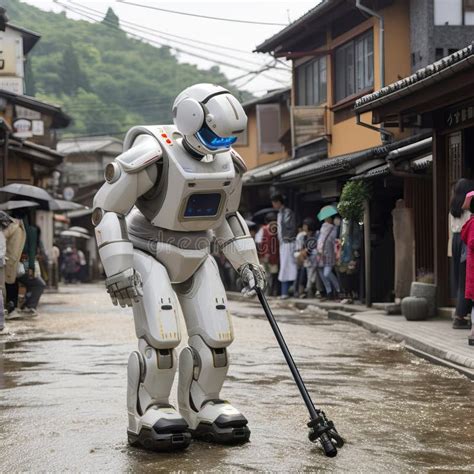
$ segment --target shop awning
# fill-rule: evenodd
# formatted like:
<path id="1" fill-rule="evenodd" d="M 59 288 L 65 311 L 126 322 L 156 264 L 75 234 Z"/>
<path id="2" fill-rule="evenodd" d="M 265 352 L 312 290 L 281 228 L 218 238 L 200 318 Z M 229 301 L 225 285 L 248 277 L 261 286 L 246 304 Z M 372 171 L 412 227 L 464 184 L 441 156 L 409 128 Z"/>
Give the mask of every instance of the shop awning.
<path id="1" fill-rule="evenodd" d="M 9 152 L 43 166 L 54 168 L 62 162 L 63 158 L 62 154 L 45 146 L 39 145 L 32 142 L 13 139 L 9 139 L 8 146 Z"/>
<path id="2" fill-rule="evenodd" d="M 387 159 L 392 160 L 398 160 L 400 159 L 418 155 L 419 156 L 424 152 L 430 152 L 432 148 L 432 136 L 426 138 L 402 147 L 393 150 L 387 155 Z"/>
<path id="3" fill-rule="evenodd" d="M 323 160 L 300 167 L 282 174 L 281 181 L 297 181 L 306 180 L 310 177 L 312 181 L 322 178 L 326 179 L 330 175 L 335 176 L 341 174 L 345 174 L 358 165 L 368 160 L 377 156 L 386 154 L 386 147 L 381 146 L 360 151 L 332 158 L 328 158 Z"/>
<path id="4" fill-rule="evenodd" d="M 432 137 L 430 136 L 404 146 L 401 146 L 389 152 L 384 159 L 385 163 L 381 165 L 374 167 L 364 172 L 359 172 L 352 178 L 353 180 L 366 179 L 374 179 L 388 176 L 392 174 L 389 164 L 390 161 L 396 166 L 402 166 L 399 171 L 410 172 L 414 172 L 428 169 L 432 163 Z"/>
<path id="5" fill-rule="evenodd" d="M 364 150 L 318 161 L 284 173 L 280 177 L 281 182 L 300 182 L 310 180 L 314 182 L 325 180 L 332 177 L 356 175 L 363 175 L 371 169 L 384 166 L 385 159 L 392 151 L 404 149 L 403 153 L 407 154 L 412 153 L 416 153 L 417 149 L 425 148 L 431 150 L 431 141 L 427 142 L 426 140 L 431 140 L 426 133 L 416 135 L 394 142 Z"/>
<path id="6" fill-rule="evenodd" d="M 268 182 L 272 182 L 283 174 L 288 172 L 318 161 L 327 156 L 327 151 L 319 151 L 299 158 L 280 161 L 267 166 L 262 167 L 246 172 L 243 178 L 244 185 L 257 185 Z"/>

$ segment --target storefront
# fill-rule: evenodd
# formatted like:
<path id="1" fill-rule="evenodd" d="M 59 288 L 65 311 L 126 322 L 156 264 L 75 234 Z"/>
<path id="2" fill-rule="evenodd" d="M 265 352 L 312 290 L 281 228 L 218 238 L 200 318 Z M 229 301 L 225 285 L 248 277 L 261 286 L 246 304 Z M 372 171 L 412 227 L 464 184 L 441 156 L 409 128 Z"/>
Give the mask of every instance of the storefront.
<path id="1" fill-rule="evenodd" d="M 387 128 L 433 130 L 432 152 L 433 175 L 431 201 L 433 205 L 432 216 L 430 202 L 422 199 L 431 191 L 428 183 L 424 193 L 420 186 L 412 187 L 410 197 L 411 203 L 420 219 L 426 221 L 425 230 L 432 223 L 432 232 L 422 232 L 416 242 L 416 246 L 433 252 L 433 268 L 435 281 L 438 286 L 439 304 L 445 305 L 450 303 L 449 286 L 449 264 L 447 255 L 448 239 L 448 223 L 449 203 L 453 186 L 461 177 L 474 178 L 474 90 L 472 86 L 474 82 L 474 49 L 471 45 L 418 71 L 412 75 L 360 99 L 356 104 L 356 112 L 360 114 L 372 110 L 372 122 Z"/>

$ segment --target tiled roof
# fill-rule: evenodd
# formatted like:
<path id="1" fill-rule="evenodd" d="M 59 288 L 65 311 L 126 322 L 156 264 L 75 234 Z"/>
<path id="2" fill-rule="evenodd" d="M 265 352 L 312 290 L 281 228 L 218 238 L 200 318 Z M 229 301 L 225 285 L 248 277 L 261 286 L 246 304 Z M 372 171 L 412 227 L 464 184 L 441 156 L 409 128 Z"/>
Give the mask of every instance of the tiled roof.
<path id="1" fill-rule="evenodd" d="M 299 158 L 286 160 L 272 164 L 275 166 L 267 167 L 261 169 L 251 170 L 245 174 L 243 178 L 244 184 L 250 185 L 253 184 L 260 184 L 264 182 L 270 182 L 284 173 L 286 173 L 296 168 L 298 169 L 304 165 L 311 164 L 316 161 L 327 155 L 327 151 L 319 151 Z"/>
<path id="2" fill-rule="evenodd" d="M 55 167 L 61 163 L 63 159 L 63 154 L 48 147 L 31 142 L 27 140 L 22 140 L 15 138 L 9 138 L 8 145 L 9 151 L 24 157 L 34 163 L 35 163 L 52 168 Z"/>
<path id="3" fill-rule="evenodd" d="M 299 18 L 291 23 L 280 31 L 256 47 L 255 52 L 271 52 L 285 36 L 294 32 L 294 30 L 300 28 L 303 24 L 330 9 L 338 0 L 323 0 Z"/>
<path id="4" fill-rule="evenodd" d="M 275 90 L 271 91 L 264 95 L 260 97 L 255 98 L 242 103 L 242 106 L 244 109 L 257 104 L 262 104 L 270 102 L 280 98 L 280 97 L 290 93 L 292 87 L 286 87 Z"/>
<path id="5" fill-rule="evenodd" d="M 373 93 L 364 96 L 357 100 L 355 106 L 356 111 L 361 112 L 375 108 L 376 104 L 385 103 L 408 94 L 416 88 L 421 88 L 427 83 L 432 84 L 457 71 L 474 66 L 474 45 L 472 44 L 417 71 L 413 74 L 389 85 Z"/>
<path id="6" fill-rule="evenodd" d="M 112 145 L 116 145 L 114 148 L 120 149 L 119 154 L 122 147 L 122 141 L 116 138 L 107 136 L 103 136 L 101 137 L 92 137 L 70 138 L 64 139 L 58 142 L 57 147 L 58 150 L 65 155 L 77 153 L 92 153 L 100 151 Z"/>
<path id="7" fill-rule="evenodd" d="M 70 123 L 72 118 L 62 111 L 60 106 L 49 103 L 30 96 L 19 94 L 2 89 L 0 89 L 0 96 L 13 103 L 43 113 L 52 115 L 53 119 L 52 128 L 66 128 Z"/>
<path id="8" fill-rule="evenodd" d="M 315 179 L 321 176 L 326 179 L 329 175 L 352 174 L 355 167 L 371 159 L 385 157 L 393 150 L 412 144 L 414 144 L 425 138 L 427 134 L 419 134 L 410 137 L 383 145 L 331 158 L 328 158 L 296 168 L 281 175 L 280 179 L 283 181 L 301 180 L 310 177 Z"/>

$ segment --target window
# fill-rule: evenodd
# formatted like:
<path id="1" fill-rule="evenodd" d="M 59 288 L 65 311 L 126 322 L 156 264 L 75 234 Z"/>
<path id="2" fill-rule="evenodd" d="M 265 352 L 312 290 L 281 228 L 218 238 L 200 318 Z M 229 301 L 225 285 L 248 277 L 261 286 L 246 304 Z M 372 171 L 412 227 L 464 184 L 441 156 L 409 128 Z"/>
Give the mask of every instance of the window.
<path id="1" fill-rule="evenodd" d="M 463 7 L 464 25 L 474 25 L 474 0 L 464 0 L 463 3 Z"/>
<path id="2" fill-rule="evenodd" d="M 326 102 L 327 94 L 326 58 L 322 56 L 322 58 L 308 62 L 296 68 L 296 82 L 297 88 L 296 95 L 297 105 L 317 105 Z"/>
<path id="3" fill-rule="evenodd" d="M 434 0 L 434 19 L 435 25 L 474 25 L 474 0 Z"/>
<path id="4" fill-rule="evenodd" d="M 269 153 L 280 152 L 283 148 L 281 143 L 279 140 L 281 135 L 280 126 L 280 104 L 257 104 L 256 108 L 257 122 L 258 149 L 260 153 Z"/>
<path id="5" fill-rule="evenodd" d="M 437 61 L 443 58 L 444 56 L 444 49 L 442 48 L 436 48 L 435 51 L 435 60 Z"/>
<path id="6" fill-rule="evenodd" d="M 374 63 L 373 40 L 373 34 L 371 30 L 370 32 L 363 35 L 336 49 L 335 60 L 335 98 L 336 102 L 374 86 Z"/>

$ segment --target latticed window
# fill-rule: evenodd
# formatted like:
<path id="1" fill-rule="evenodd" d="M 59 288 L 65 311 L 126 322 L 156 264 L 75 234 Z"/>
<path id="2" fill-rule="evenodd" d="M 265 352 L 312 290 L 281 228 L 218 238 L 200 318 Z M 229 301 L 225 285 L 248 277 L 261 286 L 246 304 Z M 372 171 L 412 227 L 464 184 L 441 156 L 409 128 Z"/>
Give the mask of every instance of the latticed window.
<path id="1" fill-rule="evenodd" d="M 318 105 L 326 102 L 327 94 L 327 84 L 326 57 L 322 57 L 299 66 L 295 70 L 296 76 L 296 99 L 297 105 L 303 106 L 306 105 Z"/>
<path id="2" fill-rule="evenodd" d="M 373 87 L 374 81 L 374 62 L 373 39 L 373 30 L 337 48 L 335 56 L 335 100 L 336 102 Z"/>

